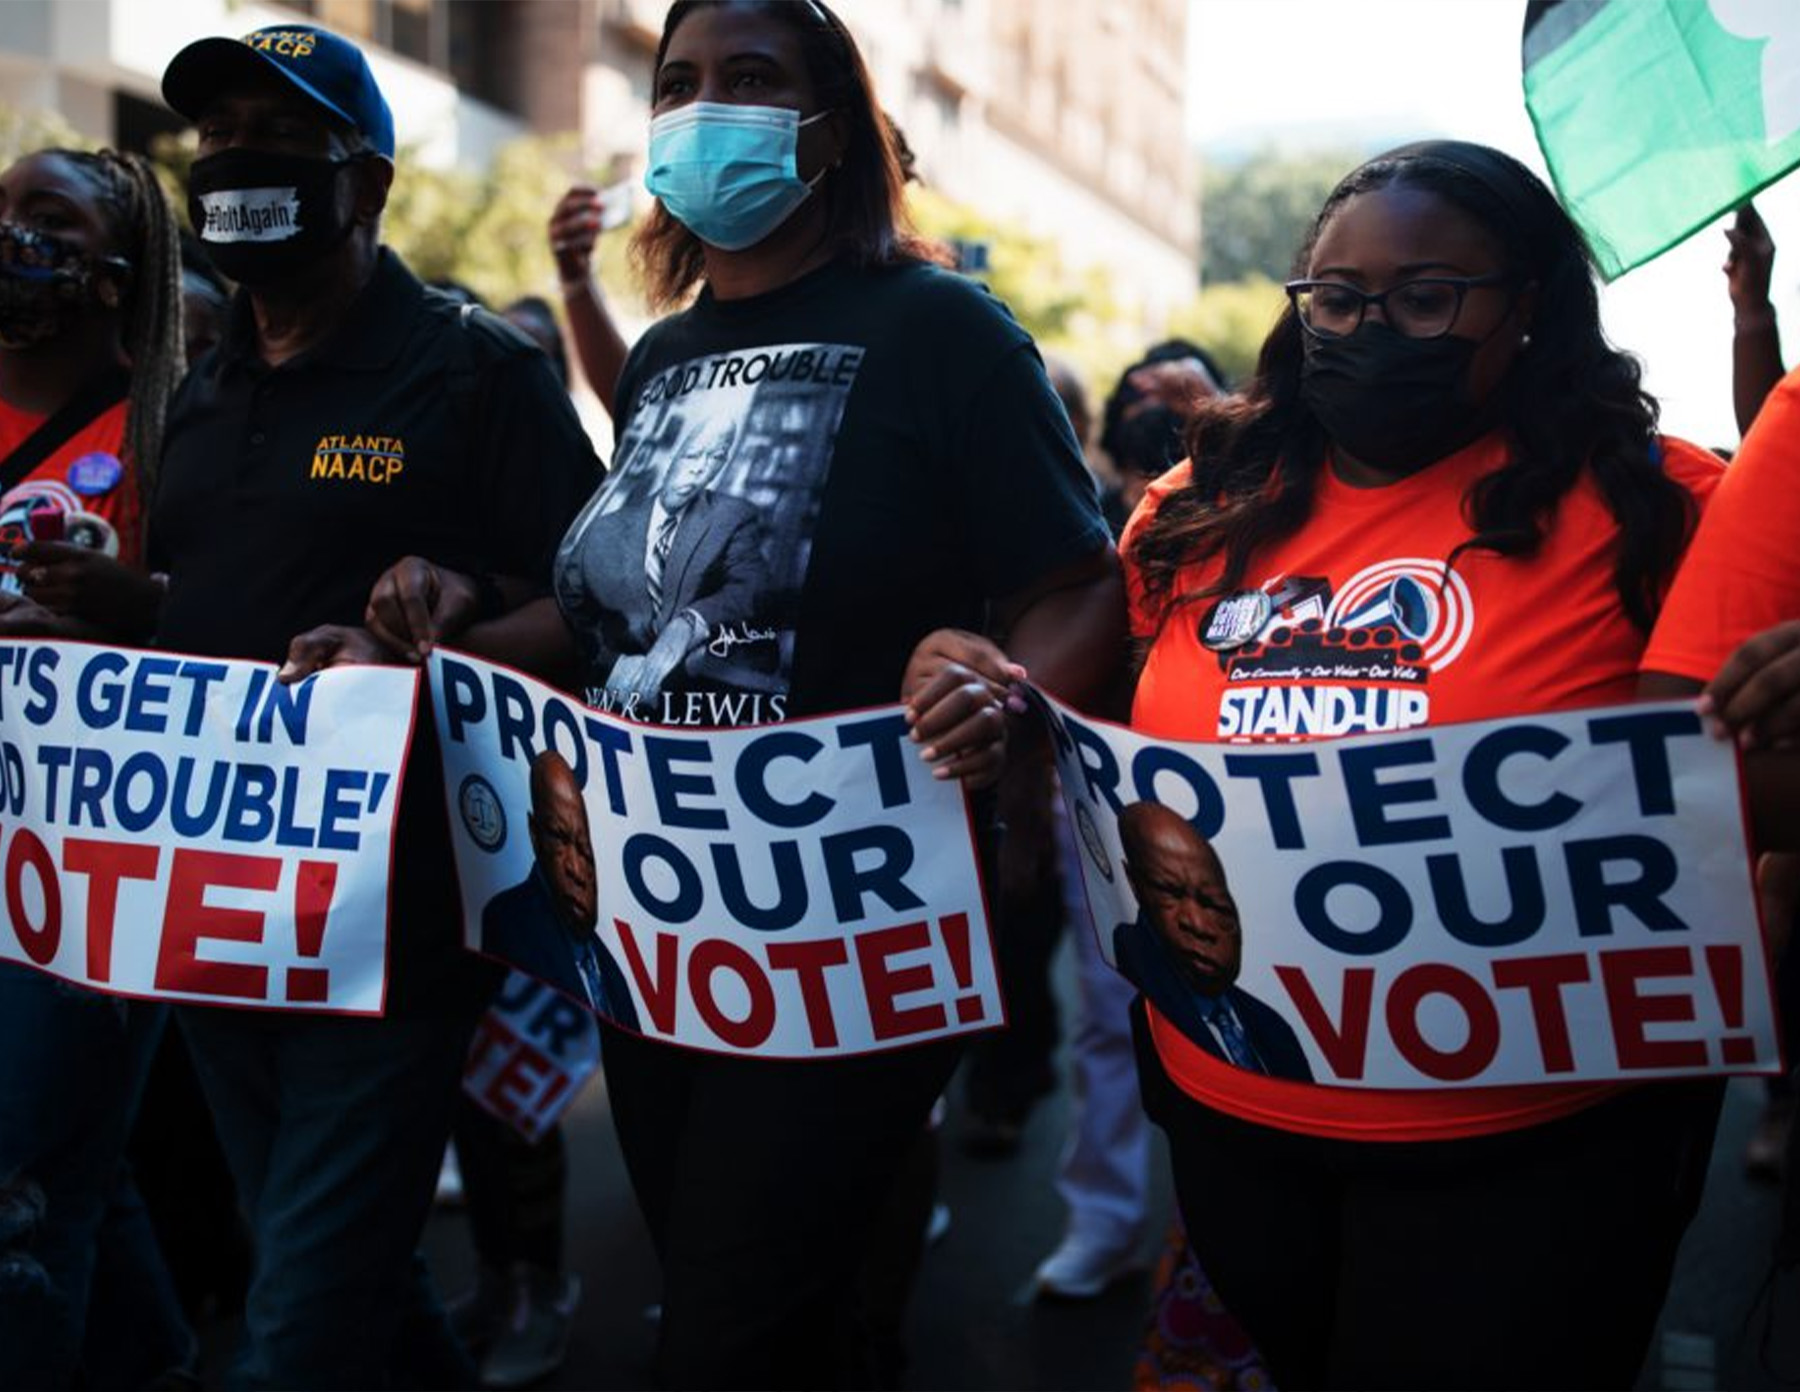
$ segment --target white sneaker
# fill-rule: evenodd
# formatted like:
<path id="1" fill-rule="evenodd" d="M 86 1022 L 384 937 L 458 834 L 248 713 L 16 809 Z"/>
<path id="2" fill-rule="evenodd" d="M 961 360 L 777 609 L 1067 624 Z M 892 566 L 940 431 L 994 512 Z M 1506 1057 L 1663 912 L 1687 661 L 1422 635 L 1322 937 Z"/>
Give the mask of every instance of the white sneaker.
<path id="1" fill-rule="evenodd" d="M 1090 1299 L 1098 1296 L 1120 1279 L 1144 1271 L 1146 1264 L 1140 1254 L 1141 1244 L 1134 1239 L 1122 1245 L 1102 1245 L 1080 1234 L 1068 1234 L 1054 1252 L 1041 1262 L 1034 1276 L 1038 1295 L 1064 1299 Z"/>
<path id="2" fill-rule="evenodd" d="M 519 1265 L 509 1274 L 510 1310 L 480 1366 L 480 1384 L 487 1389 L 517 1389 L 529 1387 L 554 1373 L 564 1363 L 574 1315 L 582 1292 L 578 1276 Z"/>
<path id="3" fill-rule="evenodd" d="M 449 1208 L 461 1208 L 465 1202 L 465 1192 L 457 1156 L 453 1144 L 447 1144 L 441 1164 L 434 1197 L 435 1204 Z"/>

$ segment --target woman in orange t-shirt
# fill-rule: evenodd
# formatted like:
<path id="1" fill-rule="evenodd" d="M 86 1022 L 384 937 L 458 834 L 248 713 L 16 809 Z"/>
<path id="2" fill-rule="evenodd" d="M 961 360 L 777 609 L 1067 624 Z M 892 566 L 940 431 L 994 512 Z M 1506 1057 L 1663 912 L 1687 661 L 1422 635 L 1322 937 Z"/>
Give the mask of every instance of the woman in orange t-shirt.
<path id="1" fill-rule="evenodd" d="M 138 155 L 51 149 L 27 155 L 0 173 L 0 634 L 146 640 L 152 631 L 161 591 L 142 574 L 143 513 L 158 460 L 166 404 L 184 370 L 178 224 L 150 164 Z"/>
<path id="2" fill-rule="evenodd" d="M 1123 539 L 1135 629 L 1145 648 L 1132 725 L 1182 740 L 1288 741 L 1627 700 L 1654 613 L 1719 467 L 1703 450 L 1659 435 L 1634 362 L 1604 342 L 1588 249 L 1550 192 L 1516 160 L 1480 146 L 1442 140 L 1396 150 L 1353 171 L 1327 199 L 1299 261 L 1305 269 L 1242 397 L 1205 409 L 1189 437 L 1192 460 L 1155 483 Z M 1269 1023 L 1250 1016 L 1266 1043 L 1201 1041 L 1141 1000 L 1135 1018 L 1145 1106 L 1170 1135 L 1180 1204 L 1197 1256 L 1283 1386 L 1628 1386 L 1635 1380 L 1699 1186 L 1722 1092 L 1717 1083 L 1569 1084 L 1383 1092 L 1315 1085 Z M 1218 868 L 1184 892 L 1235 941 L 1236 911 Z"/>

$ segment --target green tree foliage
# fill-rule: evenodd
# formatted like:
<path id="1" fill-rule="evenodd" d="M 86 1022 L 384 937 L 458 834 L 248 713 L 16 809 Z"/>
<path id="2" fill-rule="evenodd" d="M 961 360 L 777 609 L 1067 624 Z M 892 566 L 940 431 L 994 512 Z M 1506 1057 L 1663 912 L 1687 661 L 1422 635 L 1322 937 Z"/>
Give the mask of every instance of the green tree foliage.
<path id="1" fill-rule="evenodd" d="M 0 102 L 0 169 L 9 166 L 22 156 L 38 150 L 54 147 L 77 149 L 93 149 L 93 142 L 83 137 L 56 112 L 44 110 L 23 111 Z"/>
<path id="2" fill-rule="evenodd" d="M 1186 306 L 1171 317 L 1171 336 L 1186 338 L 1207 348 L 1217 359 L 1234 383 L 1241 383 L 1252 370 L 1264 339 L 1280 314 L 1285 297 L 1280 284 L 1263 275 L 1251 275 L 1236 281 L 1209 284 Z"/>
<path id="3" fill-rule="evenodd" d="M 424 280 L 449 279 L 467 285 L 492 305 L 500 306 L 528 293 L 555 298 L 556 274 L 547 241 L 546 226 L 556 202 L 573 181 L 607 182 L 581 166 L 571 137 L 524 137 L 505 145 L 485 171 L 426 167 L 404 149 L 384 223 L 384 237 Z M 627 233 L 618 230 L 601 237 L 597 272 L 610 301 L 628 312 L 641 304 L 626 261 Z"/>
<path id="4" fill-rule="evenodd" d="M 1326 195 L 1364 156 L 1352 151 L 1324 151 L 1289 155 L 1269 146 L 1236 165 L 1209 165 L 1202 173 L 1202 284 L 1207 286 L 1259 276 L 1276 281 L 1288 279 L 1296 252 Z"/>
<path id="5" fill-rule="evenodd" d="M 932 189 L 913 184 L 908 190 L 909 209 L 921 234 L 941 240 L 957 239 L 988 244 L 990 269 L 982 278 L 1032 336 L 1045 354 L 1068 363 L 1083 380 L 1095 411 L 1124 366 L 1139 356 L 1144 345 L 1142 328 L 1120 307 L 1110 274 L 1103 266 L 1068 267 L 1053 243 L 1013 224 L 997 221 Z"/>

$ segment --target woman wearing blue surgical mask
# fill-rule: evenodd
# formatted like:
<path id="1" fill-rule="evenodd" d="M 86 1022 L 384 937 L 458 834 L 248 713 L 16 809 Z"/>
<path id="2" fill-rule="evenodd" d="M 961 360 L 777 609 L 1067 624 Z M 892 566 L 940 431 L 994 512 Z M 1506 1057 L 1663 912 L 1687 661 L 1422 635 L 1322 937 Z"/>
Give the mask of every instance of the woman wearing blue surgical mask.
<path id="1" fill-rule="evenodd" d="M 658 51 L 646 183 L 659 202 L 635 240 L 636 260 L 656 304 L 685 307 L 654 326 L 629 354 L 616 391 L 617 446 L 608 480 L 569 531 L 555 564 L 555 597 L 589 703 L 641 722 L 699 727 L 752 724 L 905 700 L 920 754 L 938 774 L 982 790 L 1000 776 L 1006 755 L 1006 689 L 1022 672 L 1079 704 L 1091 703 L 1116 674 L 1125 630 L 1117 563 L 1076 440 L 1029 336 L 985 289 L 934 264 L 932 249 L 908 231 L 895 146 L 850 33 L 818 0 L 681 0 L 669 10 Z M 954 1040 L 793 1063 L 677 1048 L 608 1026 L 603 1047 L 610 1105 L 664 1275 L 658 1373 L 663 1386 L 853 1387 L 891 1382 L 898 1367 L 868 1341 L 856 1291 L 873 1232 L 961 1052 Z M 377 587 L 372 627 L 405 652 L 451 637 L 473 608 L 474 585 L 409 561 Z M 833 974 L 847 1053 L 875 1045 L 859 976 Z M 660 1010 L 633 973 L 641 1019 Z M 862 928 L 906 921 L 876 906 Z"/>

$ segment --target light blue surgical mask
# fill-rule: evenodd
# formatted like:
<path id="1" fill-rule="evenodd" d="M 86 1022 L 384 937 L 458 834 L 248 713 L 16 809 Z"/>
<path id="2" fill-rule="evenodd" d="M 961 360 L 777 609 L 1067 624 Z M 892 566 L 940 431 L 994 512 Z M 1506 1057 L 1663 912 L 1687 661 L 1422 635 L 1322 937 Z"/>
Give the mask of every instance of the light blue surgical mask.
<path id="1" fill-rule="evenodd" d="M 652 120 L 645 186 L 671 214 L 709 246 L 733 252 L 758 244 L 790 217 L 816 186 L 824 171 L 809 182 L 797 174 L 796 152 L 799 128 L 830 114 L 824 111 L 802 121 L 795 109 L 695 101 Z"/>

